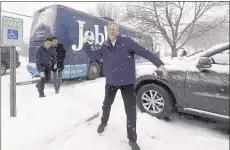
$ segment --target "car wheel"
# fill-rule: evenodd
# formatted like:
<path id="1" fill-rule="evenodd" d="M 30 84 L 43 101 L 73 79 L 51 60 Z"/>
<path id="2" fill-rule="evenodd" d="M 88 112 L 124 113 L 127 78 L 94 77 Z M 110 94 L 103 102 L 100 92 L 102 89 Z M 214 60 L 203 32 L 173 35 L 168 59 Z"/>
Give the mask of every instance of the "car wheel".
<path id="1" fill-rule="evenodd" d="M 101 73 L 100 69 L 100 65 L 96 62 L 91 62 L 89 65 L 88 70 L 88 74 L 87 79 L 92 80 L 96 79 L 96 78 L 100 77 L 100 73 Z"/>
<path id="2" fill-rule="evenodd" d="M 162 119 L 167 118 L 172 109 L 172 100 L 168 92 L 162 87 L 158 85 L 154 84 L 148 84 L 143 86 L 138 90 L 137 95 L 137 103 L 141 111 L 149 114 L 158 118 L 158 119 Z"/>
<path id="3" fill-rule="evenodd" d="M 1 63 L 1 75 L 4 75 L 6 73 L 7 67 L 4 63 Z"/>

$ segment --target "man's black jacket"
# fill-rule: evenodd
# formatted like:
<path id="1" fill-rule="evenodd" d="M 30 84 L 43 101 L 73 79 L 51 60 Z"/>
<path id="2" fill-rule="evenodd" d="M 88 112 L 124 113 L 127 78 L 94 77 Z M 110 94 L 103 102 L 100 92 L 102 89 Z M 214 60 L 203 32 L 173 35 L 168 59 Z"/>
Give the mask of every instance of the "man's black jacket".
<path id="1" fill-rule="evenodd" d="M 53 71 L 57 71 L 58 68 L 58 71 L 63 71 L 64 69 L 64 62 L 66 55 L 66 51 L 63 46 L 64 45 L 60 43 L 59 42 L 55 48 L 56 50 L 57 65 L 57 69 L 53 69 Z"/>

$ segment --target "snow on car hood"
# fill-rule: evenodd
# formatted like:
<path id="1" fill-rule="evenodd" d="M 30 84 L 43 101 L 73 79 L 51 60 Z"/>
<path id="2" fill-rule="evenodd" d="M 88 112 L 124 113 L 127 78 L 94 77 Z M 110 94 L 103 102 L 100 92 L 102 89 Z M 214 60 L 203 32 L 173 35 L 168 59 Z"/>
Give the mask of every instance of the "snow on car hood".
<path id="1" fill-rule="evenodd" d="M 198 61 L 198 59 L 194 60 L 190 60 L 178 58 L 174 58 L 172 59 L 168 57 L 163 57 L 165 58 L 161 58 L 161 59 L 164 63 L 167 70 L 169 71 L 173 71 L 177 70 L 184 71 L 188 70 L 189 66 L 192 66 L 189 68 L 194 68 L 195 70 L 194 65 L 196 68 L 196 65 Z M 158 70 L 157 67 L 150 62 L 145 61 L 147 62 L 137 64 L 136 67 L 136 76 L 138 77 L 144 75 L 149 75 L 156 74 L 155 71 Z"/>

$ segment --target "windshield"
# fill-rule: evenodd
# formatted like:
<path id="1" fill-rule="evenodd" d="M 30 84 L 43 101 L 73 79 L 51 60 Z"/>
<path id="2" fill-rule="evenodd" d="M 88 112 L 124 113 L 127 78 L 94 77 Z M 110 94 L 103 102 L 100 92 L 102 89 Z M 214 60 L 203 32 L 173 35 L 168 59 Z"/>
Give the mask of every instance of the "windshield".
<path id="1" fill-rule="evenodd" d="M 221 43 L 223 44 L 219 44 L 212 47 L 206 50 L 201 50 L 196 52 L 192 54 L 187 56 L 186 58 L 189 59 L 195 59 L 203 56 L 207 54 L 208 53 L 212 52 L 218 49 L 220 49 L 224 47 L 229 46 L 229 43 Z"/>
<path id="2" fill-rule="evenodd" d="M 32 27 L 31 25 L 30 40 L 33 41 L 42 41 L 47 37 L 53 35 L 55 31 L 56 16 L 55 9 L 56 11 L 55 7 L 51 7 L 49 8 L 45 8 L 36 12 L 35 13 L 33 18 Z"/>
<path id="3" fill-rule="evenodd" d="M 200 50 L 196 52 L 187 56 L 188 57 L 192 56 L 198 53 L 205 51 L 206 50 Z"/>

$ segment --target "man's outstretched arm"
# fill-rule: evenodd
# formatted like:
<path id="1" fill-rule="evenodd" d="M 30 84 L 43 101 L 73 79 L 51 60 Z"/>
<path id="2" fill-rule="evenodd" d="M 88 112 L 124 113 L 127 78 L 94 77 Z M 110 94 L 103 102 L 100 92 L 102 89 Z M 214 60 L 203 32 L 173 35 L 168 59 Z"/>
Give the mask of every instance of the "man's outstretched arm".
<path id="1" fill-rule="evenodd" d="M 158 57 L 154 54 L 144 48 L 130 38 L 129 37 L 128 41 L 130 45 L 130 46 L 129 50 L 137 55 L 142 57 L 148 60 L 153 63 L 156 67 L 162 71 L 165 76 L 167 75 L 167 72 L 165 66 L 164 68 L 164 64 L 159 57 Z"/>
<path id="2" fill-rule="evenodd" d="M 127 39 L 129 40 L 128 42 L 130 43 L 130 47 L 129 48 L 131 52 L 135 53 L 135 54 L 144 58 L 148 60 L 153 63 L 156 67 L 160 67 L 161 65 L 165 65 L 164 64 L 156 55 L 152 53 L 148 50 L 147 50 L 131 39 Z"/>

